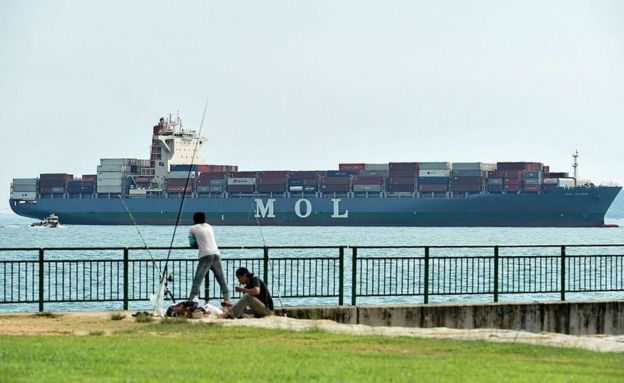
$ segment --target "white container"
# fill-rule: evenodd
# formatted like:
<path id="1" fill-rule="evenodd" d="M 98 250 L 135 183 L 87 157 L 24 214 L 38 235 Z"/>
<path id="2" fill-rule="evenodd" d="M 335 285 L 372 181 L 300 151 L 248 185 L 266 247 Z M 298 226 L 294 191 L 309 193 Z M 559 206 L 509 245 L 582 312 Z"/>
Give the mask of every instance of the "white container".
<path id="1" fill-rule="evenodd" d="M 544 178 L 543 180 L 543 184 L 552 184 L 557 185 L 559 183 L 559 179 L 557 178 Z"/>
<path id="2" fill-rule="evenodd" d="M 129 159 L 123 158 L 109 158 L 103 159 L 105 158 L 101 159 L 100 160 L 100 164 L 103 166 L 116 166 L 125 165 L 129 163 Z"/>
<path id="3" fill-rule="evenodd" d="M 167 173 L 167 178 L 171 179 L 175 178 L 176 179 L 186 179 L 187 177 L 194 178 L 195 178 L 196 173 L 195 171 L 191 171 L 189 177 L 189 172 L 187 171 L 175 171 Z"/>
<path id="4" fill-rule="evenodd" d="M 37 185 L 16 185 L 14 184 L 12 188 L 12 191 L 15 192 L 37 192 Z"/>
<path id="5" fill-rule="evenodd" d="M 451 168 L 451 163 L 447 162 L 421 162 L 419 165 L 419 169 L 422 170 L 450 170 Z"/>
<path id="6" fill-rule="evenodd" d="M 364 170 L 369 171 L 389 171 L 389 165 L 388 163 L 384 163 L 378 164 L 366 163 L 368 164 L 365 164 Z"/>
<path id="7" fill-rule="evenodd" d="M 302 192 L 303 190 L 303 186 L 290 186 L 289 189 L 290 192 Z"/>
<path id="8" fill-rule="evenodd" d="M 256 178 L 228 178 L 227 181 L 227 185 L 255 185 L 256 181 Z"/>
<path id="9" fill-rule="evenodd" d="M 11 199 L 31 200 L 36 200 L 37 194 L 36 192 L 15 192 L 11 193 Z"/>
<path id="10" fill-rule="evenodd" d="M 122 174 L 116 173 L 107 172 L 109 173 L 102 173 L 97 175 L 97 179 L 99 183 L 100 180 L 112 180 L 117 179 L 115 180 L 120 180 L 126 177 Z"/>
<path id="11" fill-rule="evenodd" d="M 496 170 L 496 164 L 476 162 L 453 162 L 452 165 L 452 170 L 472 170 L 491 171 Z M 422 165 L 421 168 L 422 170 Z"/>
<path id="12" fill-rule="evenodd" d="M 15 186 L 20 185 L 24 185 L 24 186 L 28 185 L 32 185 L 36 186 L 38 181 L 38 179 L 36 178 L 15 178 L 12 180 L 12 184 Z"/>
<path id="13" fill-rule="evenodd" d="M 353 191 L 356 192 L 381 192 L 381 185 L 353 185 Z"/>
<path id="14" fill-rule="evenodd" d="M 99 190 L 100 186 L 121 186 L 122 184 L 122 180 L 120 179 L 98 179 L 97 182 L 97 187 Z"/>
<path id="15" fill-rule="evenodd" d="M 426 170 L 420 169 L 418 175 L 420 177 L 449 177 L 450 175 L 450 170 Z"/>
<path id="16" fill-rule="evenodd" d="M 145 196 L 147 191 L 146 189 L 130 189 L 129 191 L 129 195 L 138 196 Z"/>
<path id="17" fill-rule="evenodd" d="M 121 193 L 121 186 L 102 186 L 98 185 L 97 188 L 97 193 Z"/>

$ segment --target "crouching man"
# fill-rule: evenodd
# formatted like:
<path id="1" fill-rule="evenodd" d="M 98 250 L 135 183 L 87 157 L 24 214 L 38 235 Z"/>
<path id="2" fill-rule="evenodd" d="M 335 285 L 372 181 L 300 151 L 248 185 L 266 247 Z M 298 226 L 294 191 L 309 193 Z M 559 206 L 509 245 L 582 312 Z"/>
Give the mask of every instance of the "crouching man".
<path id="1" fill-rule="evenodd" d="M 235 286 L 235 290 L 244 294 L 238 302 L 230 308 L 224 315 L 225 318 L 230 318 L 234 319 L 242 316 L 244 310 L 248 305 L 256 317 L 262 317 L 272 315 L 273 305 L 273 300 L 264 282 L 259 278 L 253 274 L 245 267 L 241 267 L 236 270 L 236 276 L 240 284 L 244 285 L 244 287 Z"/>

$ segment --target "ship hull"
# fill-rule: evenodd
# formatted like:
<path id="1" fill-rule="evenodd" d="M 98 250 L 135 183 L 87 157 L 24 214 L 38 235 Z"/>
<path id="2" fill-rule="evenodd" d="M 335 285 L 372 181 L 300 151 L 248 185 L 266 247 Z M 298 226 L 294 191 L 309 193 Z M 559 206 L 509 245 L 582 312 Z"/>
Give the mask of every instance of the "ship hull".
<path id="1" fill-rule="evenodd" d="M 304 197 L 276 198 L 261 197 L 219 198 L 185 198 L 182 209 L 181 224 L 191 224 L 192 214 L 197 211 L 205 212 L 209 222 L 221 225 L 330 226 L 425 226 L 429 227 L 466 226 L 557 227 L 595 227 L 604 225 L 604 216 L 621 187 L 597 187 L 593 188 L 558 189 L 544 194 L 478 194 L 456 198 L 326 198 Z M 118 198 L 78 199 L 40 199 L 30 203 L 10 199 L 11 209 L 18 215 L 39 219 L 55 213 L 63 224 L 106 225 L 132 225 L 129 211 L 139 225 L 170 225 L 175 223 L 182 200 L 178 198 L 132 198 L 124 200 L 125 204 Z"/>

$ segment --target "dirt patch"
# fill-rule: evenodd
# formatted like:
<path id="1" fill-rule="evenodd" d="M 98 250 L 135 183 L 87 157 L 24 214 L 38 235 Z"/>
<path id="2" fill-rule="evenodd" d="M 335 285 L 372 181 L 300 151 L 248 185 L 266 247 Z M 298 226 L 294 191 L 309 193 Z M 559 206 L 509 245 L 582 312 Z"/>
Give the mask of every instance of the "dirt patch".
<path id="1" fill-rule="evenodd" d="M 360 325 L 346 325 L 327 320 L 301 320 L 274 316 L 260 319 L 222 320 L 211 318 L 205 318 L 197 320 L 189 320 L 189 323 L 220 324 L 224 326 L 245 326 L 296 331 L 323 331 L 331 333 L 364 336 L 409 337 L 462 340 L 476 340 L 500 343 L 519 343 L 581 349 L 602 352 L 624 352 L 624 336 L 592 335 L 576 336 L 552 333 L 533 333 L 522 331 L 490 329 L 475 329 L 467 330 L 444 328 L 375 327 Z M 86 336 L 96 334 L 106 336 L 130 330 L 136 330 L 137 324 L 129 312 L 124 312 L 125 318 L 121 320 L 111 320 L 112 312 L 73 312 L 69 313 L 60 313 L 55 316 L 36 316 L 31 313 L 15 314 L 0 314 L 0 335 L 61 335 L 66 334 Z M 175 337 L 180 334 L 168 334 L 168 336 Z M 154 336 L 163 336 L 155 333 Z"/>

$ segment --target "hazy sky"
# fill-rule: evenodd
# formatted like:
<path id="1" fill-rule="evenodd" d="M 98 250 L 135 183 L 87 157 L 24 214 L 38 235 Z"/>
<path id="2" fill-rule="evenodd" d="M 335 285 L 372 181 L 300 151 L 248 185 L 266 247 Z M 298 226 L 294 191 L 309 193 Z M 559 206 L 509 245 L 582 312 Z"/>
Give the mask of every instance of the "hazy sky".
<path id="1" fill-rule="evenodd" d="M 101 157 L 148 158 L 151 128 L 161 116 L 179 111 L 186 127 L 199 127 L 205 99 L 210 98 L 204 132 L 209 141 L 203 155 L 210 164 L 237 164 L 242 170 L 271 169 L 332 169 L 340 162 L 432 161 L 542 161 L 554 170 L 571 171 L 571 152 L 580 150 L 580 178 L 624 183 L 624 1 L 229 1 L 3 1 L 0 5 L 0 122 L 4 155 L 0 175 L 0 209 L 8 207 L 9 185 L 12 177 L 34 177 L 43 172 L 94 173 Z"/>

